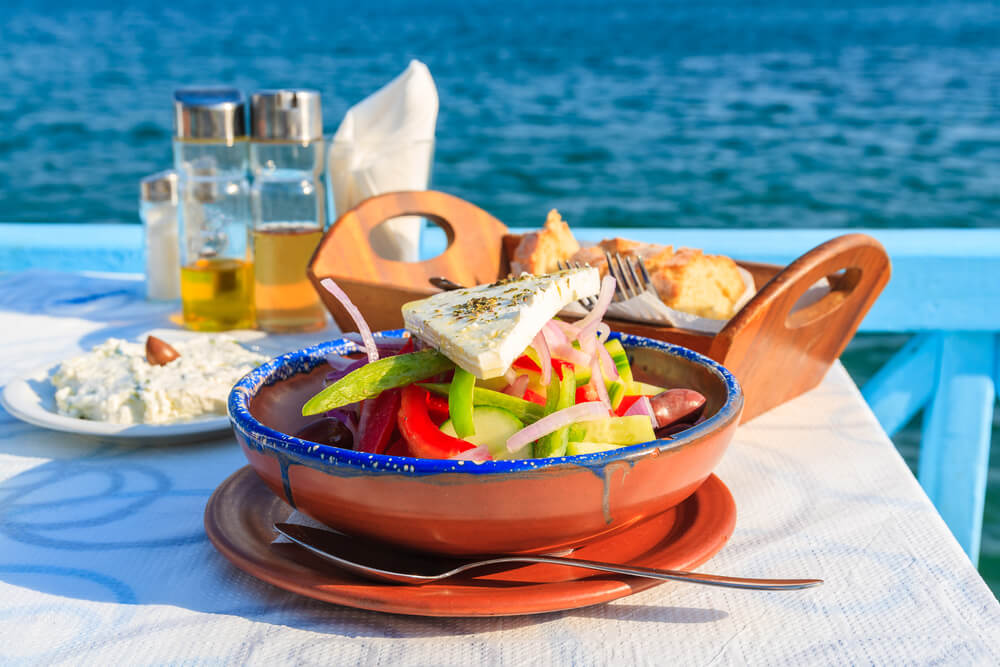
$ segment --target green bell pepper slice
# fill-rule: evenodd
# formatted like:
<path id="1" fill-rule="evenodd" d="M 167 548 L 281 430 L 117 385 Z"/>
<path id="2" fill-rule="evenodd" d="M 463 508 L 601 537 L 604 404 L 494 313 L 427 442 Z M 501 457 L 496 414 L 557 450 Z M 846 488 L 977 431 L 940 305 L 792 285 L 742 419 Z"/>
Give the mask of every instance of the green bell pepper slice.
<path id="1" fill-rule="evenodd" d="M 423 380 L 453 368 L 455 363 L 437 351 L 428 349 L 415 352 L 382 358 L 358 368 L 334 383 L 326 387 L 306 402 L 302 408 L 303 416 L 314 415 L 377 396 L 386 390 L 404 386 Z"/>
<path id="2" fill-rule="evenodd" d="M 535 403 L 507 394 L 482 387 L 475 387 L 473 391 L 473 405 L 498 407 L 509 411 L 526 424 L 534 423 L 544 416 L 544 407 Z M 421 383 L 421 386 L 436 394 L 444 396 L 449 395 L 449 385 L 438 383 Z"/>
<path id="3" fill-rule="evenodd" d="M 458 438 L 465 438 L 475 435 L 475 428 L 473 420 L 473 401 L 476 376 L 457 366 L 448 394 L 449 415 Z"/>
<path id="4" fill-rule="evenodd" d="M 565 426 L 538 439 L 533 446 L 533 458 L 557 457 L 566 455 L 568 441 L 569 427 Z M 558 397 L 553 412 L 570 407 L 575 404 L 576 382 L 573 369 L 568 365 L 562 369 L 562 377 L 558 384 Z M 552 385 L 557 384 L 554 377 Z"/>

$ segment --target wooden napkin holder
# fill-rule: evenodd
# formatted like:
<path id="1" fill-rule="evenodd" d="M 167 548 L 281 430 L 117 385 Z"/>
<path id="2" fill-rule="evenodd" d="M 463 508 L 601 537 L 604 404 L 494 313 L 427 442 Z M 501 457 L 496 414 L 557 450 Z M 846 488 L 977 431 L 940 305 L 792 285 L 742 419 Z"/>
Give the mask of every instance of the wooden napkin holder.
<path id="1" fill-rule="evenodd" d="M 711 357 L 731 370 L 742 383 L 745 395 L 744 422 L 818 385 L 831 365 L 839 357 L 890 277 L 890 261 L 879 241 L 862 234 L 844 234 L 814 248 L 786 266 L 736 261 L 753 275 L 758 293 L 715 335 L 681 329 L 606 318 L 612 329 L 683 345 Z M 308 275 L 342 331 L 356 330 L 353 321 L 335 298 L 319 286 L 320 279 L 331 277 L 344 289 L 375 331 L 402 327 L 401 305 L 440 291 L 429 284 L 430 277 L 441 276 L 466 286 L 495 281 L 509 272 L 509 257 L 520 238 L 509 234 L 505 225 L 485 211 L 460 198 L 434 191 L 388 193 L 371 198 L 341 216 L 326 233 L 310 262 Z M 384 259 L 375 253 L 369 242 L 370 231 L 388 219 L 410 215 L 428 218 L 444 229 L 449 247 L 433 259 L 413 263 Z M 831 291 L 808 307 L 792 310 L 805 291 L 825 276 Z"/>

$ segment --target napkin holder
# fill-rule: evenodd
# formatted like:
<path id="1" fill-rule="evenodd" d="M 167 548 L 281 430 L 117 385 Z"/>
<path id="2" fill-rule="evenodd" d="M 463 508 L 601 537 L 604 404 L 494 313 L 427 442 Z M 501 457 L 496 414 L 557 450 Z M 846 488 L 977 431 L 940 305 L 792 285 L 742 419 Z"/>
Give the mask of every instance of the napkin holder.
<path id="1" fill-rule="evenodd" d="M 718 333 L 712 334 L 606 318 L 612 329 L 675 343 L 707 355 L 730 369 L 742 383 L 745 395 L 744 422 L 817 386 L 856 332 L 862 320 L 890 278 L 890 261 L 880 242 L 865 234 L 845 234 L 817 246 L 786 266 L 736 261 L 753 275 L 758 293 Z M 338 301 L 318 285 L 321 278 L 332 277 L 360 309 L 374 331 L 402 327 L 401 305 L 437 292 L 427 280 L 440 275 L 462 285 L 477 285 L 508 275 L 509 258 L 519 239 L 494 217 L 469 202 L 437 191 L 386 193 L 369 199 L 342 215 L 326 233 L 310 262 L 309 276 L 342 331 L 357 329 Z M 422 216 L 442 227 L 449 244 L 442 254 L 421 262 L 400 262 L 379 257 L 371 248 L 368 234 L 383 221 L 406 215 Z M 829 280 L 830 292 L 805 308 L 794 308 L 800 297 L 821 278 Z"/>

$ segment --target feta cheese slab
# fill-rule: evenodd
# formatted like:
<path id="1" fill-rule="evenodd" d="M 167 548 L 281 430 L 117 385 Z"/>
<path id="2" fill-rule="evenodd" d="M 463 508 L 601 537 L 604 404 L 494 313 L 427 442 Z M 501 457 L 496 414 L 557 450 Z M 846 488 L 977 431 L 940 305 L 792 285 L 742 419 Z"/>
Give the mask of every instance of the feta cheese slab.
<path id="1" fill-rule="evenodd" d="M 600 277 L 597 268 L 581 267 L 539 276 L 526 274 L 488 285 L 443 292 L 422 300 L 407 303 L 401 309 L 407 329 L 476 377 L 486 379 L 503 375 L 517 357 L 523 352 L 543 326 L 567 305 L 579 299 L 596 295 L 600 288 Z"/>

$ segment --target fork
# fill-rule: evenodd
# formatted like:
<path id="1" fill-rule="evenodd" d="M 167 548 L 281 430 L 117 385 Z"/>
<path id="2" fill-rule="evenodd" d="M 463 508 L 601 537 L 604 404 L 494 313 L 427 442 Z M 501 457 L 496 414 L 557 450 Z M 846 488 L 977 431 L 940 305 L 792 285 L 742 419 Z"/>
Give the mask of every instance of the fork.
<path id="1" fill-rule="evenodd" d="M 496 557 L 485 560 L 458 560 L 408 553 L 394 548 L 386 549 L 386 545 L 329 531 L 295 524 L 275 523 L 274 529 L 300 546 L 350 572 L 370 579 L 406 584 L 421 584 L 448 578 L 470 569 L 504 563 L 545 563 L 592 569 L 607 572 L 733 588 L 765 590 L 795 590 L 813 587 L 824 583 L 818 579 L 751 579 L 685 571 L 652 568 L 542 555 L 513 555 Z"/>
<path id="2" fill-rule="evenodd" d="M 616 287 L 613 301 L 618 303 L 638 296 L 651 288 L 651 278 L 640 256 L 623 256 L 618 253 L 611 253 L 604 251 L 609 273 L 616 281 Z M 559 260 L 558 265 L 560 269 L 580 268 L 589 264 Z M 583 307 L 589 310 L 598 302 L 595 297 L 586 297 L 577 301 Z"/>

